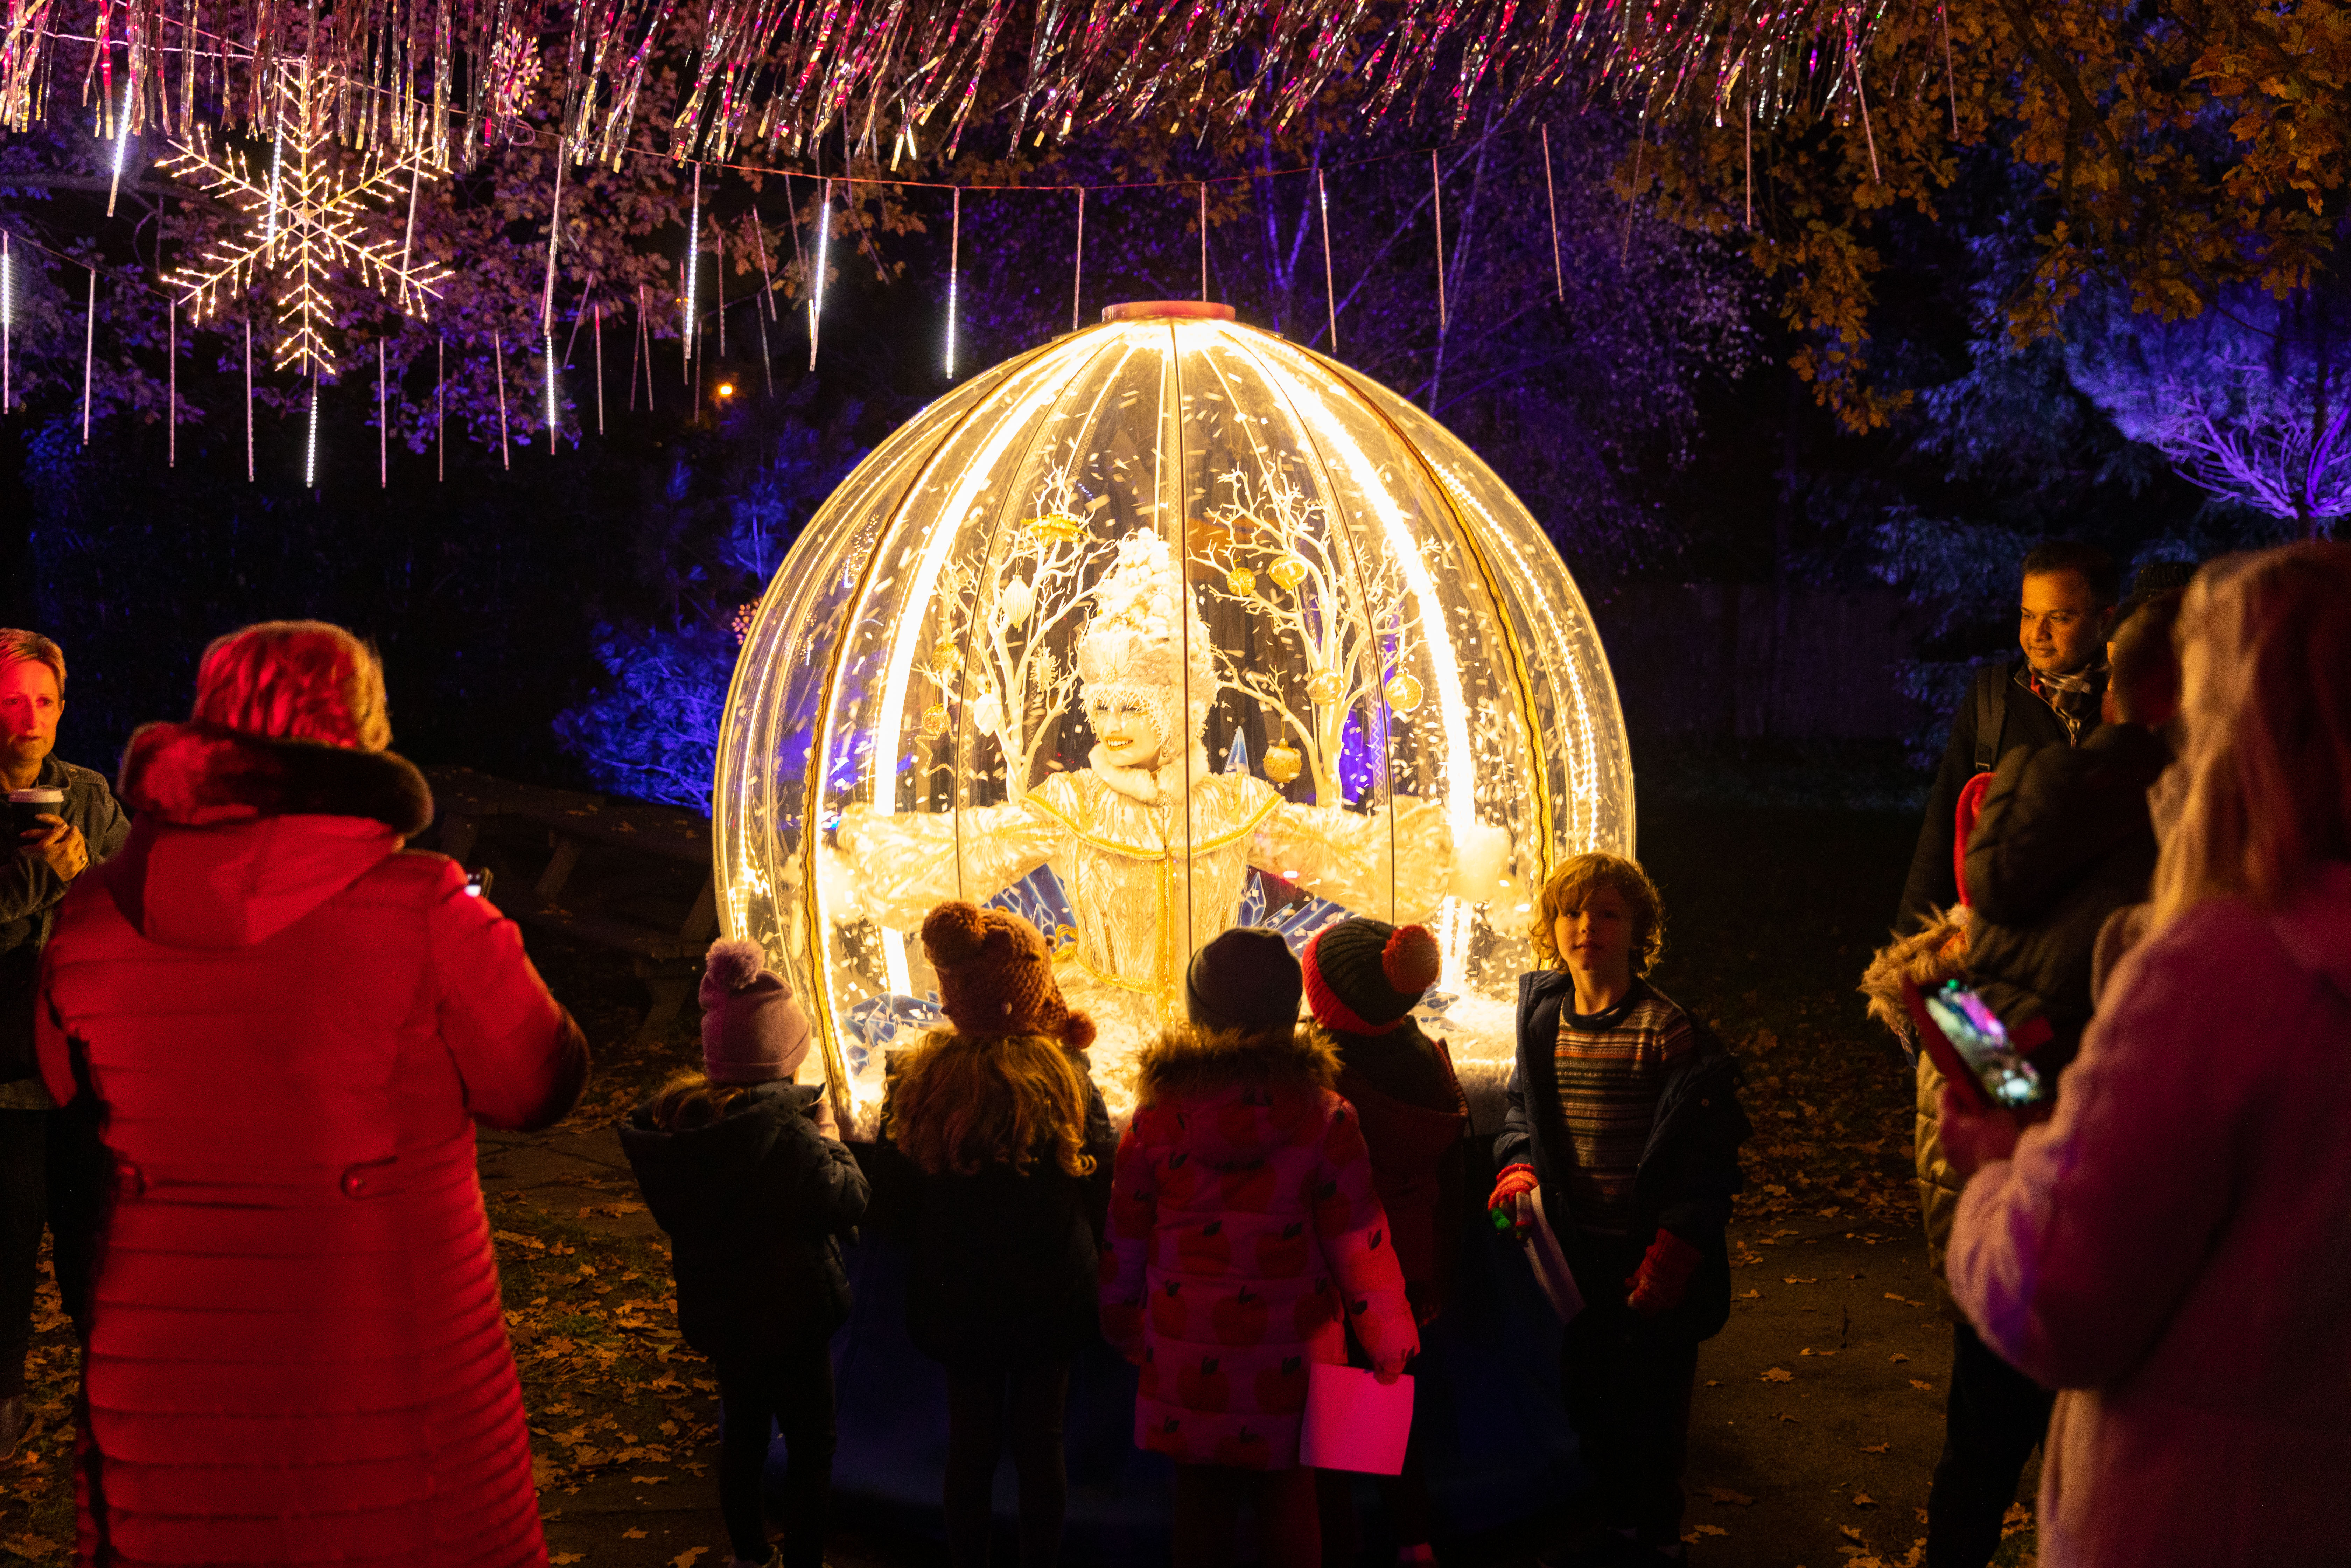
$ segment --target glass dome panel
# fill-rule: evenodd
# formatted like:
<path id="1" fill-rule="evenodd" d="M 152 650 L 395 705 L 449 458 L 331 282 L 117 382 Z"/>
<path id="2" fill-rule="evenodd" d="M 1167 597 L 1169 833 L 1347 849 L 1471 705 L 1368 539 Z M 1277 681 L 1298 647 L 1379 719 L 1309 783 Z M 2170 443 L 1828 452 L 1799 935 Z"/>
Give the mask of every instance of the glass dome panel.
<path id="1" fill-rule="evenodd" d="M 1466 1081 L 1506 1072 L 1532 886 L 1566 853 L 1632 848 L 1632 781 L 1612 682 L 1581 596 L 1531 517 L 1462 444 L 1409 404 L 1322 357 L 1226 319 L 1107 320 L 977 376 L 892 435 L 818 511 L 757 609 L 728 699 L 716 789 L 717 875 L 726 930 L 760 939 L 807 1000 L 829 1067 L 861 1102 L 879 1096 L 881 1052 L 935 1021 L 935 983 L 913 935 L 932 905 L 957 896 L 1019 910 L 1050 936 L 1065 994 L 1096 1017 L 1095 1071 L 1115 1109 L 1131 1103 L 1134 1053 L 1183 1011 L 1182 976 L 1195 948 L 1235 923 L 1273 926 L 1297 946 L 1347 913 L 1431 925 L 1446 956 L 1424 1022 L 1450 1040 Z"/>

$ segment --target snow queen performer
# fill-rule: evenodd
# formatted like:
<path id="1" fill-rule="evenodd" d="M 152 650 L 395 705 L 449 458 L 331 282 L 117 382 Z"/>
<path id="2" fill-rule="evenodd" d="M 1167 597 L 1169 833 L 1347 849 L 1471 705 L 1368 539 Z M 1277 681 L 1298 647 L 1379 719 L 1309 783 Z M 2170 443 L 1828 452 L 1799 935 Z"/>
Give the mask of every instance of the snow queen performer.
<path id="1" fill-rule="evenodd" d="M 1501 873 L 1508 842 L 1500 828 L 1482 828 L 1468 856 L 1458 855 L 1439 802 L 1399 796 L 1374 811 L 1289 802 L 1267 781 L 1243 771 L 1211 772 L 1202 737 L 1218 687 L 1212 641 L 1167 541 L 1141 528 L 1122 538 L 1075 651 L 1084 711 L 1097 738 L 1084 768 L 1050 774 L 1015 803 L 946 812 L 879 815 L 862 803 L 847 809 L 835 836 L 862 914 L 886 927 L 909 932 L 943 898 L 985 899 L 1046 864 L 1059 877 L 1076 922 L 1056 956 L 1062 989 L 1102 1021 L 1122 1057 L 1163 1026 L 1185 1017 L 1180 987 L 1190 952 L 1234 924 L 1252 866 L 1355 912 L 1389 915 L 1403 922 L 1427 917 L 1450 890 L 1480 897 Z"/>

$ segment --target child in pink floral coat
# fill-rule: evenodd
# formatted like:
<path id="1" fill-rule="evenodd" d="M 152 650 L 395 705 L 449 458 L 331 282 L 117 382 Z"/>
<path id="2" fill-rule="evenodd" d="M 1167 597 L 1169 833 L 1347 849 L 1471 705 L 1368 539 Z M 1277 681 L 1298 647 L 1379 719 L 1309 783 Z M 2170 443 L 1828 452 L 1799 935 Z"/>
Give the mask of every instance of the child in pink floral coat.
<path id="1" fill-rule="evenodd" d="M 1299 1466 L 1299 1440 L 1311 1362 L 1345 1364 L 1349 1320 L 1384 1381 L 1393 1381 L 1418 1349 L 1416 1331 L 1353 1111 L 1331 1087 L 1339 1069 L 1334 1054 L 1298 1028 L 1301 971 L 1280 936 L 1237 928 L 1199 950 L 1189 972 L 1191 1030 L 1171 1031 L 1145 1052 L 1139 1066 L 1138 1109 L 1117 1154 L 1102 1289 L 1102 1332 L 1140 1370 L 1135 1442 L 1176 1460 L 1175 1559 L 1178 1568 L 1231 1562 L 1239 1508 L 1255 1502 L 1261 1553 L 1268 1565 L 1320 1563 L 1313 1474 Z"/>

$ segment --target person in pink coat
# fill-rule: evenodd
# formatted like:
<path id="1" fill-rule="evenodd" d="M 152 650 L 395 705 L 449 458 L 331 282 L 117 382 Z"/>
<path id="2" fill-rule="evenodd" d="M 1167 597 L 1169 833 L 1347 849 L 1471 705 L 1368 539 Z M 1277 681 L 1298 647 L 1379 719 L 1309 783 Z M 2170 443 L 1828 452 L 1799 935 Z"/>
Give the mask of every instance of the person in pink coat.
<path id="1" fill-rule="evenodd" d="M 2185 728 L 2180 761 L 2155 791 L 2163 833 L 2147 936 L 2114 972 L 2049 1122 L 2021 1132 L 2006 1116 L 1975 1114 L 1947 1086 L 1940 1108 L 1943 1143 L 1966 1182 L 1947 1257 L 1950 1291 L 1986 1342 L 2027 1375 L 2060 1390 L 2045 1442 L 2039 1511 L 2039 1561 L 2049 1568 L 2221 1568 L 2225 1565 L 2351 1563 L 2351 1141 L 2343 1129 L 2351 1097 L 2351 544 L 2307 542 L 2205 567 L 2189 591 L 2180 622 Z"/>
<path id="2" fill-rule="evenodd" d="M 1240 1508 L 1255 1505 L 1260 1558 L 1270 1568 L 1317 1568 L 1322 1558 L 1313 1471 L 1300 1467 L 1300 1436 L 1311 1363 L 1346 1364 L 1351 1325 L 1382 1381 L 1394 1383 L 1418 1347 L 1416 1328 L 1353 1108 L 1332 1090 L 1340 1067 L 1332 1050 L 1299 1027 L 1301 968 L 1278 933 L 1244 928 L 1227 931 L 1196 954 L 1187 977 L 1192 1028 L 1169 1031 L 1139 1059 L 1137 1110 L 1116 1152 L 1102 1296 L 1103 1335 L 1140 1369 L 1134 1441 L 1176 1462 L 1173 1531 L 1176 1568 L 1232 1563 Z"/>
<path id="3" fill-rule="evenodd" d="M 79 1561 L 109 1564 L 402 1564 L 487 1568 L 545 1563 L 526 1426 L 475 1165 L 474 1125 L 543 1127 L 569 1111 L 587 1078 L 586 1043 L 526 957 L 517 933 L 446 858 L 402 847 L 433 816 L 425 781 L 388 747 L 381 671 L 372 651 L 339 627 L 280 622 L 221 638 L 203 656 L 193 719 L 142 727 L 129 743 L 119 784 L 138 819 L 123 852 L 76 883 L 45 956 L 37 1040 L 43 1079 L 58 1103 L 93 1097 L 114 1176 L 99 1242 L 78 1418 Z"/>

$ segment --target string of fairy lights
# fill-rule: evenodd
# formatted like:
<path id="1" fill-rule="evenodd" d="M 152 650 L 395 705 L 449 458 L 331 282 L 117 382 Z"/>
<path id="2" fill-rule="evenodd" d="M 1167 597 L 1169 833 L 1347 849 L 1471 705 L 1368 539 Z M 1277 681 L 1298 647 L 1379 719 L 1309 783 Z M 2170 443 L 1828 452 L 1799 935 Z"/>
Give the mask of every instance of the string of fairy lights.
<path id="1" fill-rule="evenodd" d="M 279 329 L 269 368 L 306 377 L 303 487 L 319 487 L 322 383 L 340 380 L 329 279 L 338 273 L 410 319 L 429 321 L 453 270 L 414 250 L 420 194 L 439 175 L 421 138 L 404 153 L 368 148 L 358 154 L 355 174 L 332 167 L 325 150 L 332 135 L 310 107 L 322 89 L 299 62 L 278 78 L 289 103 L 277 120 L 266 177 L 200 131 L 157 160 L 158 167 L 238 209 L 247 229 L 153 278 L 79 260 L 0 227 L 0 415 L 17 410 L 14 377 L 19 295 L 15 250 L 18 243 L 88 271 L 81 418 L 83 444 L 89 444 L 93 415 L 98 280 L 104 270 L 123 286 L 166 295 L 168 463 L 177 462 L 179 315 L 184 306 L 195 329 L 220 323 L 233 298 L 248 302 L 242 310 L 247 479 L 256 483 L 253 316 L 265 282 L 273 282 Z M 816 182 L 813 245 L 804 247 L 797 221 L 789 226 L 805 281 L 810 371 L 819 365 L 837 190 L 862 185 L 944 191 L 950 204 L 941 371 L 952 382 L 960 371 L 962 204 L 966 191 L 1076 197 L 1076 230 L 1071 256 L 1071 330 L 1082 325 L 1086 204 L 1090 192 L 1190 188 L 1196 198 L 1201 298 L 1209 296 L 1208 186 L 1311 173 L 1325 283 L 1328 344 L 1338 351 L 1339 328 L 1326 170 L 1426 156 L 1428 162 L 1440 333 L 1447 323 L 1441 146 L 1297 168 L 1191 179 L 1010 186 L 811 173 L 711 162 L 709 167 Z M 562 379 L 584 324 L 590 332 L 596 432 L 604 434 L 603 304 L 589 278 L 562 354 L 554 342 L 567 156 L 556 157 L 538 326 L 543 425 L 550 455 L 564 434 Z M 690 164 L 678 306 L 682 381 L 691 387 L 705 349 L 699 273 L 714 251 L 719 263 L 716 332 L 725 358 L 724 233 L 703 236 L 705 162 Z M 762 289 L 755 312 L 768 390 L 773 391 L 772 348 L 768 336 L 777 287 L 762 226 L 754 223 Z M 489 330 L 501 466 L 512 468 L 504 334 Z M 379 485 L 388 487 L 392 381 L 383 342 L 377 343 Z M 436 347 L 433 409 L 436 474 L 445 478 L 446 340 Z M 1548 128 L 1540 128 L 1557 298 L 1566 298 Z M 638 287 L 634 353 L 652 397 L 652 339 L 644 288 Z M 129 162 L 129 116 L 115 115 L 109 214 Z M 634 408 L 638 371 L 632 366 L 629 400 Z M 722 382 L 714 395 L 731 398 L 733 384 Z"/>

